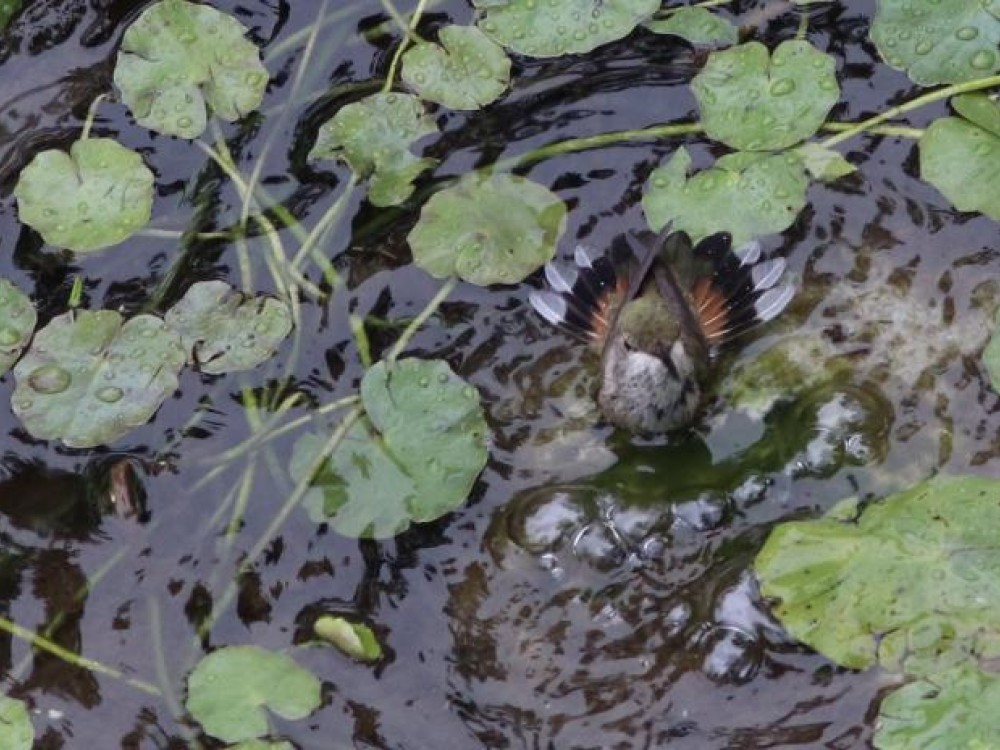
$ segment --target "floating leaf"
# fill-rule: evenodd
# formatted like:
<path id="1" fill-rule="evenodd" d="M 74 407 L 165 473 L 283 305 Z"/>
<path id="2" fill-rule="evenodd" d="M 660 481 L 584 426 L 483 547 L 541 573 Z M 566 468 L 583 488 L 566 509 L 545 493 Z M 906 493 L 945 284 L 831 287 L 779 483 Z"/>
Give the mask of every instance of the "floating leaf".
<path id="1" fill-rule="evenodd" d="M 952 98 L 951 103 L 954 108 L 962 117 L 987 131 L 993 135 L 1000 136 L 1000 104 L 989 96 L 981 93 L 973 93 L 960 95 Z"/>
<path id="2" fill-rule="evenodd" d="M 21 220 L 39 232 L 48 244 L 78 252 L 98 250 L 121 242 L 147 224 L 151 213 L 154 177 L 138 154 L 107 138 L 90 138 L 74 142 L 69 153 L 58 150 L 48 150 L 38 153 L 21 173 L 14 191 Z"/>
<path id="3" fill-rule="evenodd" d="M 33 436 L 40 439 L 60 439 L 70 447 L 89 447 L 113 442 L 134 428 L 147 422 L 161 404 L 178 386 L 177 376 L 184 363 L 184 353 L 178 336 L 158 317 L 142 314 L 123 323 L 122 315 L 114 311 L 84 311 L 58 315 L 36 334 L 29 350 L 13 370 L 17 384 L 12 397 L 13 410 Z"/>
<path id="4" fill-rule="evenodd" d="M 558 239 L 564 228 L 566 209 L 564 203 L 548 189 L 525 178 L 504 174 L 486 176 L 473 172 L 464 176 L 454 185 L 438 192 L 424 205 L 418 222 L 408 237 L 415 263 L 433 276 L 441 278 L 455 275 L 473 284 L 517 283 L 549 261 L 554 255 Z"/>
<path id="5" fill-rule="evenodd" d="M 681 146 L 666 164 L 654 170 L 650 177 L 642 203 L 649 225 L 657 231 L 671 220 L 677 229 L 686 231 L 696 240 L 718 231 L 729 231 L 733 236 L 734 244 L 738 246 L 760 235 L 782 231 L 788 227 L 805 205 L 805 193 L 808 183 L 801 161 L 793 154 L 734 153 L 718 159 L 714 167 L 687 178 L 691 157 Z"/>
<path id="6" fill-rule="evenodd" d="M 996 739 L 1000 734 L 1000 678 L 968 667 L 944 671 L 930 679 L 913 682 L 891 692 L 882 702 L 879 712 L 878 728 L 874 738 L 874 745 L 881 750 L 944 750 L 987 750 L 996 746 Z"/>
<path id="7" fill-rule="evenodd" d="M 510 0 L 504 4 L 483 0 L 473 0 L 473 5 L 486 11 L 477 24 L 493 39 L 516 52 L 535 57 L 554 57 L 567 54 L 588 52 L 599 46 L 625 37 L 640 23 L 651 17 L 660 6 L 660 0 L 560 0 L 556 2 L 539 2 L 535 0 Z"/>
<path id="8" fill-rule="evenodd" d="M 754 562 L 765 596 L 777 599 L 774 611 L 792 635 L 842 666 L 859 669 L 880 663 L 887 668 L 920 676 L 966 660 L 1000 656 L 1000 627 L 994 615 L 1000 603 L 1000 548 L 996 541 L 996 529 L 1000 527 L 1000 480 L 973 476 L 945 477 L 941 475 L 867 508 L 856 524 L 828 518 L 778 525 Z"/>
<path id="9" fill-rule="evenodd" d="M 275 350 L 292 329 L 292 316 L 287 304 L 275 298 L 265 296 L 249 297 L 235 291 L 223 281 L 206 281 L 193 284 L 180 301 L 167 311 L 164 317 L 166 323 L 179 334 L 190 363 L 196 363 L 202 372 L 214 374 L 252 369 L 273 355 Z"/>
<path id="10" fill-rule="evenodd" d="M 370 368 L 361 383 L 361 394 L 367 417 L 356 423 L 313 479 L 313 488 L 307 501 L 313 520 L 331 523 L 341 534 L 357 537 L 388 538 L 405 530 L 412 522 L 429 522 L 459 507 L 465 501 L 474 481 L 485 465 L 487 429 L 477 391 L 453 373 L 445 362 L 410 359 L 398 361 L 389 368 L 383 361 Z M 327 439 L 314 434 L 306 434 L 294 446 L 290 472 L 295 481 L 303 480 Z"/>
<path id="11" fill-rule="evenodd" d="M 235 745 L 228 746 L 228 750 L 295 750 L 294 746 L 289 742 L 285 741 L 274 741 L 254 739 L 241 742 Z"/>
<path id="12" fill-rule="evenodd" d="M 645 25 L 653 33 L 678 36 L 695 45 L 727 46 L 736 44 L 738 40 L 738 28 L 726 19 L 704 8 L 696 7 L 683 7 L 677 9 L 667 18 L 648 21 Z"/>
<path id="13" fill-rule="evenodd" d="M 309 155 L 310 159 L 344 159 L 359 178 L 371 178 L 369 200 L 376 206 L 398 205 L 411 195 L 414 188 L 412 181 L 423 171 L 437 163 L 433 159 L 416 157 L 409 150 L 412 143 L 421 137 L 438 132 L 433 120 L 426 114 L 422 103 L 416 96 L 394 93 L 378 93 L 343 107 L 320 128 L 316 143 Z"/>
<path id="14" fill-rule="evenodd" d="M 934 121 L 925 131 L 919 142 L 921 176 L 939 190 L 960 211 L 979 211 L 995 219 L 1000 219 L 1000 192 L 997 188 L 997 177 L 1000 173 L 1000 137 L 960 118 L 945 117 Z"/>
<path id="15" fill-rule="evenodd" d="M 139 124 L 156 131 L 186 138 L 195 138 L 205 130 L 209 111 L 228 121 L 238 120 L 261 105 L 269 75 L 261 62 L 258 48 L 244 36 L 248 31 L 235 19 L 208 6 L 179 0 L 161 0 L 146 9 L 124 34 L 114 73 L 114 81 L 122 93 L 122 98 Z"/>
<path id="16" fill-rule="evenodd" d="M 30 339 L 37 321 L 37 314 L 29 297 L 8 280 L 0 278 L 0 375 L 4 374 L 17 360 L 21 352 Z"/>
<path id="17" fill-rule="evenodd" d="M 973 80 L 991 75 L 1000 69 L 1000 7 L 994 0 L 879 0 L 877 14 L 872 24 L 870 34 L 880 53 L 890 66 L 904 70 L 914 82 L 926 86 L 944 83 L 955 83 Z"/>
<path id="18" fill-rule="evenodd" d="M 424 99 L 442 104 L 453 109 L 466 110 L 478 109 L 494 101 L 505 91 L 509 84 L 511 61 L 501 48 L 476 27 L 452 25 L 439 30 L 441 46 L 425 43 L 417 44 L 403 55 L 401 78 Z"/>
<path id="19" fill-rule="evenodd" d="M 782 149 L 793 145 L 816 133 L 839 98 L 834 59 L 805 41 L 793 40 L 781 43 L 770 56 L 767 48 L 758 41 L 711 53 L 704 68 L 691 82 L 699 106 L 706 134 L 736 149 L 752 151 Z"/>
<path id="20" fill-rule="evenodd" d="M 837 152 L 816 143 L 804 143 L 796 149 L 807 171 L 815 178 L 822 181 L 832 181 L 856 171 L 855 167 Z"/>
<path id="21" fill-rule="evenodd" d="M 4 30 L 9 24 L 12 18 L 20 11 L 23 4 L 23 0 L 0 0 L 0 31 Z"/>
<path id="22" fill-rule="evenodd" d="M 313 627 L 315 634 L 320 638 L 332 644 L 349 656 L 360 661 L 370 662 L 379 660 L 382 656 L 382 649 L 375 635 L 371 629 L 363 624 L 351 622 L 345 618 L 337 616 L 323 615 L 316 620 Z"/>
<path id="23" fill-rule="evenodd" d="M 204 657 L 189 675 L 186 707 L 208 734 L 227 742 L 250 740 L 268 734 L 270 730 L 267 710 L 287 720 L 303 719 L 319 707 L 321 685 L 318 679 L 295 663 L 290 657 L 254 646 L 232 646 L 222 648 Z"/>
<path id="24" fill-rule="evenodd" d="M 6 696 L 0 696 L 0 746 L 0 750 L 31 750 L 34 744 L 35 734 L 27 708 L 23 702 Z"/>

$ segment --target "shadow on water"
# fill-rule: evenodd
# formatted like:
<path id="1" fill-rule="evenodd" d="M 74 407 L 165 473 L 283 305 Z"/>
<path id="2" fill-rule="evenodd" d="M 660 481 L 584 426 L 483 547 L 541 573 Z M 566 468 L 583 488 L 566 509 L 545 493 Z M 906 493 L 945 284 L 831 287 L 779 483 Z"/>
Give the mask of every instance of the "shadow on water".
<path id="1" fill-rule="evenodd" d="M 598 423 L 592 399 L 593 363 L 571 340 L 548 328 L 525 307 L 527 286 L 484 289 L 462 285 L 411 343 L 410 352 L 442 357 L 481 391 L 494 435 L 490 463 L 466 508 L 382 543 L 348 540 L 296 513 L 262 556 L 206 638 L 196 636 L 247 548 L 257 539 L 292 486 L 282 470 L 292 439 L 258 469 L 234 550 L 226 547 L 217 506 L 239 476 L 235 467 L 205 480 L 216 456 L 249 436 L 242 388 L 303 395 L 305 407 L 354 392 L 361 372 L 348 322 L 350 312 L 367 318 L 375 357 L 439 287 L 410 264 L 405 236 L 433 185 L 472 168 L 558 140 L 695 118 L 689 82 L 698 60 L 680 45 L 641 31 L 578 59 L 517 62 L 514 91 L 482 113 L 435 112 L 443 134 L 428 152 L 443 161 L 405 207 L 378 211 L 356 196 L 325 250 L 349 285 L 326 304 L 304 306 L 305 337 L 289 383 L 278 379 L 287 361 L 231 380 L 184 374 L 179 392 L 151 422 L 108 450 L 76 451 L 30 439 L 9 410 L 12 375 L 0 379 L 0 537 L 2 614 L 72 650 L 164 685 L 182 702 L 184 677 L 205 648 L 252 642 L 277 650 L 306 640 L 313 617 L 331 611 L 371 623 L 388 648 L 377 668 L 356 664 L 329 650 L 299 649 L 295 656 L 325 681 L 324 707 L 306 722 L 275 724 L 297 747 L 497 747 L 856 748 L 870 744 L 878 677 L 841 670 L 790 640 L 762 606 L 749 566 L 773 523 L 815 515 L 846 496 L 874 499 L 940 470 L 983 472 L 997 457 L 998 403 L 977 360 L 992 325 L 1000 266 L 993 222 L 957 213 L 916 175 L 913 143 L 866 136 L 849 143 L 858 174 L 810 190 L 808 208 L 786 233 L 764 238 L 767 251 L 784 255 L 801 285 L 793 309 L 726 359 L 713 401 L 692 433 L 657 441 L 632 440 Z M 0 273 L 33 294 L 43 322 L 63 309 L 75 276 L 83 276 L 85 305 L 137 311 L 152 298 L 168 304 L 196 279 L 239 277 L 232 245 L 195 240 L 182 254 L 175 240 L 140 236 L 124 247 L 82 260 L 42 248 L 40 238 L 17 223 L 11 191 L 18 171 L 37 150 L 72 141 L 93 97 L 109 90 L 115 45 L 140 8 L 124 2 L 29 2 L 0 42 Z M 387 70 L 392 46 L 371 31 L 387 20 L 380 2 L 344 3 L 300 89 L 292 91 L 300 42 L 267 59 L 273 80 L 260 115 L 225 129 L 235 160 L 246 172 L 261 164 L 262 185 L 297 218 L 312 224 L 337 196 L 347 170 L 305 161 L 316 126 Z M 29 702 L 42 747 L 185 747 L 185 732 L 165 701 L 39 653 L 7 635 L 0 638 L 0 662 L 11 694 Z M 562 254 L 579 240 L 601 249 L 621 232 L 645 226 L 638 202 L 649 171 L 681 141 L 625 144 L 555 158 L 518 170 L 553 188 L 571 209 Z M 114 103 L 101 106 L 95 128 L 138 148 L 158 176 L 154 223 L 160 229 L 217 230 L 239 220 L 240 198 L 198 148 L 144 131 Z M 910 92 L 908 79 L 880 64 L 866 37 L 872 1 L 815 10 L 809 39 L 838 58 L 844 94 L 834 118 L 855 120 Z M 239 17 L 267 52 L 312 23 L 320 2 L 225 1 L 213 4 Z M 762 20 L 756 36 L 770 45 L 795 34 L 797 19 L 787 15 Z M 458 1 L 437 4 L 427 28 L 471 17 Z M 688 139 L 697 165 L 719 154 L 715 145 Z"/>

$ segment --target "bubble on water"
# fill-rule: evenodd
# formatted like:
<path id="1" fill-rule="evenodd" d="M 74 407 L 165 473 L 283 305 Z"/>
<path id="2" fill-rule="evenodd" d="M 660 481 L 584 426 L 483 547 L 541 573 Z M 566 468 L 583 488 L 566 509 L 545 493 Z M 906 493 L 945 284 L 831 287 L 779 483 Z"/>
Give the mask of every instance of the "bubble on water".
<path id="1" fill-rule="evenodd" d="M 595 569 L 604 572 L 609 571 L 622 566 L 627 556 L 627 551 L 619 538 L 607 524 L 600 522 L 592 522 L 579 531 L 572 541 L 572 550 L 575 557 Z"/>
<path id="2" fill-rule="evenodd" d="M 528 494 L 520 500 L 515 512 L 511 514 L 508 524 L 508 532 L 511 540 L 524 550 L 534 553 L 545 552 L 559 549 L 592 519 L 592 513 L 574 495 L 566 491 L 539 490 Z"/>
<path id="3" fill-rule="evenodd" d="M 703 662 L 703 671 L 709 678 L 717 682 L 737 684 L 743 684 L 753 679 L 759 670 L 764 658 L 764 652 L 760 641 L 741 629 L 728 626 L 716 626 L 710 628 L 699 637 L 699 647 L 708 649 Z"/>

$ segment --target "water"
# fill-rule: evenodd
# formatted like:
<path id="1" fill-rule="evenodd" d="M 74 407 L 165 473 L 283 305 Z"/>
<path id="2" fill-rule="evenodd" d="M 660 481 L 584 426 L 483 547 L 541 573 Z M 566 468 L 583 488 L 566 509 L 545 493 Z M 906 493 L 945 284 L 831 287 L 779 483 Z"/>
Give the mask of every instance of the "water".
<path id="1" fill-rule="evenodd" d="M 295 433 L 278 442 L 248 483 L 246 516 L 231 547 L 222 541 L 232 506 L 218 510 L 244 466 L 208 477 L 213 457 L 249 436 L 240 388 L 272 389 L 288 358 L 244 377 L 202 378 L 190 371 L 154 421 L 108 449 L 77 451 L 31 440 L 10 413 L 11 375 L 0 381 L 0 526 L 6 558 L 0 577 L 4 615 L 94 659 L 183 695 L 183 678 L 205 648 L 252 642 L 278 650 L 306 641 L 313 617 L 327 611 L 371 622 L 388 649 L 378 667 L 360 666 L 329 650 L 294 648 L 294 657 L 325 681 L 324 706 L 307 721 L 274 724 L 301 748 L 541 747 L 838 748 L 869 746 L 880 675 L 842 671 L 788 639 L 762 606 L 749 568 L 772 523 L 814 516 L 845 496 L 880 497 L 938 471 L 993 472 L 1000 416 L 977 354 L 989 335 L 997 289 L 996 223 L 956 212 L 916 175 L 914 145 L 897 139 L 860 137 L 844 152 L 862 171 L 833 185 L 810 187 L 808 208 L 787 233 L 764 238 L 766 250 L 785 255 L 802 285 L 790 312 L 724 362 L 722 393 L 738 371 L 777 346 L 810 375 L 752 403 L 718 400 L 688 437 L 643 442 L 595 425 L 586 356 L 527 309 L 527 285 L 484 290 L 463 284 L 411 344 L 411 353 L 443 357 L 481 391 L 494 435 L 490 463 L 466 508 L 383 543 L 348 541 L 294 513 L 226 604 L 224 584 L 272 519 L 291 486 L 284 472 Z M 11 192 L 18 171 L 37 149 L 70 143 L 93 97 L 107 90 L 120 31 L 137 13 L 130 3 L 64 2 L 31 2 L 0 45 L 0 272 L 38 299 L 43 321 L 63 310 L 75 275 L 84 276 L 84 305 L 137 311 L 152 294 L 170 302 L 195 280 L 223 277 L 240 284 L 234 247 L 205 240 L 180 257 L 176 240 L 146 237 L 86 259 L 41 250 L 37 237 L 17 224 Z M 584 57 L 517 63 L 515 91 L 484 113 L 436 112 L 443 134 L 427 152 L 442 161 L 434 180 L 559 140 L 694 118 L 689 57 L 678 44 L 639 33 Z M 266 189 L 310 226 L 337 196 L 347 170 L 304 163 L 315 127 L 353 96 L 347 86 L 384 74 L 392 48 L 371 31 L 386 19 L 380 2 L 329 4 L 339 20 L 327 27 L 297 90 L 294 81 L 305 30 L 322 3 L 215 2 L 251 28 L 274 76 L 260 119 L 222 129 L 244 174 L 259 164 Z M 293 386 L 309 405 L 354 393 L 360 373 L 347 313 L 393 321 L 416 315 L 439 285 L 409 264 L 405 238 L 416 209 L 378 211 L 355 197 L 324 251 L 349 284 L 327 304 L 307 303 Z M 189 740 L 167 701 L 31 650 L 5 635 L 0 652 L 8 693 L 28 701 L 43 747 L 184 747 Z M 682 141 L 620 145 L 546 160 L 522 171 L 556 191 L 571 207 L 562 253 L 580 240 L 599 248 L 620 232 L 644 226 L 638 203 L 645 176 Z M 118 104 L 101 104 L 95 129 L 140 150 L 157 175 L 156 227 L 210 231 L 238 220 L 240 197 L 197 148 L 137 128 Z M 815 9 L 809 40 L 837 57 L 844 94 L 834 117 L 854 121 L 913 94 L 907 78 L 879 64 L 865 38 L 873 2 Z M 786 15 L 761 22 L 760 37 L 771 45 L 794 34 L 798 20 Z M 430 20 L 467 22 L 471 11 L 458 0 L 436 6 Z M 398 327 L 369 327 L 375 357 L 392 344 Z M 697 164 L 723 152 L 703 142 L 686 140 Z M 917 128 L 946 111 L 938 104 L 913 113 Z M 215 603 L 222 613 L 206 638 L 196 631 Z M 256 283 L 267 291 L 267 275 L 258 261 Z M 256 239 L 250 248 L 260 260 L 267 246 Z"/>

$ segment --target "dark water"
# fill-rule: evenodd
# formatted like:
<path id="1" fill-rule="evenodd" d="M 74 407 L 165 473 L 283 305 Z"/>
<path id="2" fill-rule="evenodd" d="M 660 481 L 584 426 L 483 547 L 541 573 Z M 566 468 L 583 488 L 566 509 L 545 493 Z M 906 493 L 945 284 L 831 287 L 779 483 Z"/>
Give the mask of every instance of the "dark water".
<path id="1" fill-rule="evenodd" d="M 996 223 L 956 212 L 917 176 L 915 145 L 894 138 L 858 137 L 845 145 L 860 172 L 833 185 L 810 187 L 808 208 L 784 235 L 763 238 L 768 251 L 786 256 L 802 287 L 789 313 L 726 360 L 720 390 L 760 354 L 782 344 L 808 376 L 792 383 L 777 404 L 717 399 L 692 434 L 654 443 L 630 440 L 593 423 L 585 356 L 525 309 L 526 287 L 480 289 L 463 284 L 412 342 L 410 353 L 443 358 L 481 390 L 494 436 L 490 463 L 466 508 L 382 544 L 343 539 L 296 512 L 239 585 L 236 601 L 224 601 L 225 586 L 291 490 L 285 471 L 294 432 L 254 458 L 244 522 L 231 545 L 223 537 L 246 460 L 209 477 L 219 454 L 249 436 L 242 388 L 305 396 L 291 416 L 355 391 L 361 372 L 346 316 L 368 316 L 375 356 L 393 343 L 396 328 L 379 323 L 413 317 L 439 285 L 409 264 L 405 238 L 420 204 L 378 211 L 354 195 L 323 249 L 347 282 L 328 302 L 304 301 L 300 350 L 241 378 L 184 375 L 179 393 L 145 426 L 110 448 L 79 452 L 29 438 L 8 409 L 13 376 L 0 379 L 1 612 L 73 650 L 169 691 L 163 700 L 0 637 L 6 691 L 30 703 L 41 747 L 187 747 L 198 730 L 177 713 L 186 674 L 206 649 L 243 642 L 289 650 L 324 681 L 324 706 L 307 720 L 274 725 L 300 748 L 569 748 L 856 748 L 870 745 L 881 676 L 841 670 L 790 641 L 761 605 L 748 567 L 774 522 L 817 514 L 845 496 L 879 497 L 938 471 L 994 473 L 1000 416 L 978 356 L 990 330 L 999 268 Z M 94 257 L 75 258 L 53 251 L 17 222 L 11 192 L 19 170 L 37 150 L 72 142 L 94 97 L 107 91 L 119 35 L 145 4 L 52 0 L 28 3 L 0 44 L 0 271 L 37 299 L 43 321 L 63 310 L 74 276 L 83 276 L 86 306 L 138 311 L 151 299 L 169 303 L 196 279 L 222 278 L 241 283 L 233 244 L 141 237 Z M 347 170 L 304 162 L 317 125 L 361 93 L 349 85 L 385 75 L 394 40 L 371 32 L 387 18 L 381 2 L 215 2 L 251 28 L 274 78 L 261 115 L 222 129 L 244 174 L 257 169 L 270 194 L 310 227 L 340 193 Z M 443 135 L 427 147 L 442 162 L 417 195 L 448 176 L 561 139 L 694 119 L 691 55 L 673 41 L 641 33 L 580 58 L 516 63 L 514 91 L 484 113 L 436 112 Z M 645 226 L 638 203 L 647 173 L 681 142 L 635 143 L 558 157 L 522 171 L 566 199 L 571 208 L 562 253 L 580 240 L 599 248 L 623 231 Z M 120 104 L 104 103 L 94 129 L 141 151 L 157 176 L 156 229 L 213 231 L 239 221 L 240 198 L 200 149 L 135 127 Z M 916 94 L 907 78 L 881 65 L 865 36 L 874 3 L 859 1 L 814 10 L 808 39 L 837 58 L 845 95 L 832 116 L 854 121 Z M 387 647 L 387 659 L 375 668 L 353 664 L 332 650 L 298 648 L 319 612 L 345 613 L 371 623 Z M 109 509 L 108 486 L 120 471 L 144 506 L 132 514 Z M 321 32 L 299 85 L 295 85 L 306 30 L 323 7 L 335 20 Z M 756 36 L 771 45 L 794 35 L 799 19 L 788 13 L 761 25 Z M 458 1 L 435 5 L 427 23 L 469 22 L 472 10 Z M 264 240 L 249 243 L 258 289 L 269 291 Z M 720 147 L 688 138 L 696 163 L 707 165 Z M 945 112 L 938 104 L 913 114 L 918 127 Z M 215 603 L 221 611 L 206 638 L 196 632 Z M 733 3 L 747 20 L 754 4 Z"/>

